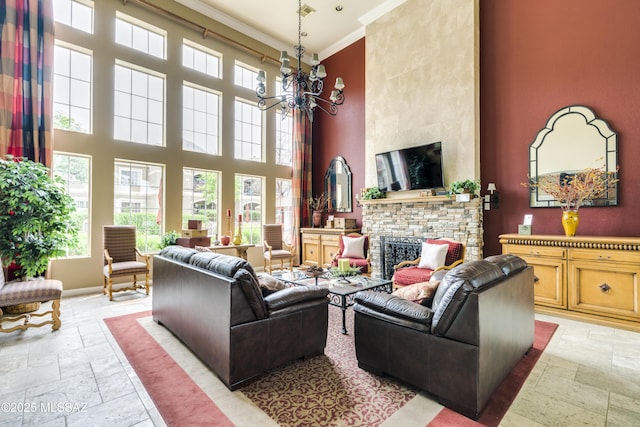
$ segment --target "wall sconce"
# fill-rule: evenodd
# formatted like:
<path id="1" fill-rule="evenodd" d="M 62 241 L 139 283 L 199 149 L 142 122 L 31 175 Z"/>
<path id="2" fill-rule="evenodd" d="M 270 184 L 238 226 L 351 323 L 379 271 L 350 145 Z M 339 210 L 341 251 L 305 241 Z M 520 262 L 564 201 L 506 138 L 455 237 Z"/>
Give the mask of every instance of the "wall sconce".
<path id="1" fill-rule="evenodd" d="M 490 194 L 486 194 L 484 197 L 484 209 L 487 210 L 495 209 L 499 208 L 499 192 L 497 191 L 495 183 L 489 183 L 487 189 Z"/>

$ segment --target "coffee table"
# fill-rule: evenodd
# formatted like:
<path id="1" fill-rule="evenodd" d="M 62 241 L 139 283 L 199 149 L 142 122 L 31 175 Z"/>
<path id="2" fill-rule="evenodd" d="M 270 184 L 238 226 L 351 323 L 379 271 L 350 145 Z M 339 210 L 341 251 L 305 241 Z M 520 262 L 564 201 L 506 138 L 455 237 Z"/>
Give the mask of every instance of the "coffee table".
<path id="1" fill-rule="evenodd" d="M 353 306 L 355 302 L 354 299 L 357 292 L 365 290 L 392 293 L 392 281 L 383 279 L 375 279 L 360 275 L 352 276 L 347 279 L 337 279 L 324 276 L 315 277 L 310 277 L 303 271 L 280 271 L 273 273 L 273 276 L 283 281 L 297 285 L 310 286 L 314 285 L 318 286 L 325 287 L 329 290 L 329 304 L 338 307 L 342 310 L 342 334 L 347 334 L 346 321 L 346 312 L 347 308 Z"/>

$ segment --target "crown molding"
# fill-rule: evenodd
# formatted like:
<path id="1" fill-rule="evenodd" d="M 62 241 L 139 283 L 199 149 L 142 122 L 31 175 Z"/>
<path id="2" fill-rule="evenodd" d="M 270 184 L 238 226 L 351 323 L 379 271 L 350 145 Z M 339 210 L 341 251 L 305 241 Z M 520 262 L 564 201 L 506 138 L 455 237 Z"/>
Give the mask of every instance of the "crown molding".
<path id="1" fill-rule="evenodd" d="M 177 2 L 199 13 L 220 23 L 246 35 L 275 49 L 280 51 L 284 50 L 288 50 L 288 45 L 284 42 L 262 32 L 236 19 L 213 7 L 198 0 L 174 0 Z"/>
<path id="2" fill-rule="evenodd" d="M 355 31 L 323 50 L 318 53 L 320 59 L 323 60 L 327 58 L 345 48 L 360 39 L 365 37 L 365 29 L 366 28 L 362 27 Z"/>
<path id="3" fill-rule="evenodd" d="M 370 24 L 382 16 L 386 14 L 397 7 L 406 2 L 406 0 L 389 0 L 362 16 L 358 19 L 361 24 L 365 26 Z"/>

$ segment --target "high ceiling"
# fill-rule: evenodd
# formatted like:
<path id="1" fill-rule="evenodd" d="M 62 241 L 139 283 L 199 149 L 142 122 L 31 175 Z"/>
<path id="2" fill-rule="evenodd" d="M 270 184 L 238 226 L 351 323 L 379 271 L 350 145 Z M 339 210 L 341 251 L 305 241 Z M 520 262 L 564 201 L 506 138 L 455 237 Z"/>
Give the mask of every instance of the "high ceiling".
<path id="1" fill-rule="evenodd" d="M 287 50 L 293 55 L 293 46 L 297 44 L 298 32 L 298 0 L 177 0 L 177 1 L 222 23 L 280 50 Z M 350 44 L 364 35 L 364 26 L 391 10 L 406 0 L 302 0 L 302 9 L 306 5 L 316 10 L 302 19 L 302 31 L 309 34 L 301 39 L 307 53 L 319 52 L 321 59 L 327 57 Z M 335 10 L 341 6 L 342 11 Z"/>

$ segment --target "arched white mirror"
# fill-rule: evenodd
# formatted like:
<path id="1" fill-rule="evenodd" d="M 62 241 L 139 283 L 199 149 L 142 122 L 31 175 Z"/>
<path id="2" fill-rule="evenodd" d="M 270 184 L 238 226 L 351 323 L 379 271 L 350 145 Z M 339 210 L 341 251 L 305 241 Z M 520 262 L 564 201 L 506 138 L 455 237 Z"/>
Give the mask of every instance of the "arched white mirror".
<path id="1" fill-rule="evenodd" d="M 557 176 L 560 181 L 565 176 L 589 168 L 601 169 L 605 173 L 612 177 L 617 177 L 617 134 L 609 128 L 608 124 L 602 120 L 595 117 L 594 113 L 587 107 L 577 105 L 563 108 L 552 115 L 549 119 L 545 128 L 539 131 L 534 141 L 530 144 L 529 157 L 530 162 L 529 171 L 530 180 L 536 181 L 545 176 Z M 584 206 L 614 206 L 618 204 L 617 182 L 608 184 L 604 197 L 586 201 Z M 530 207 L 556 207 L 561 205 L 554 198 L 535 187 L 530 188 Z"/>

